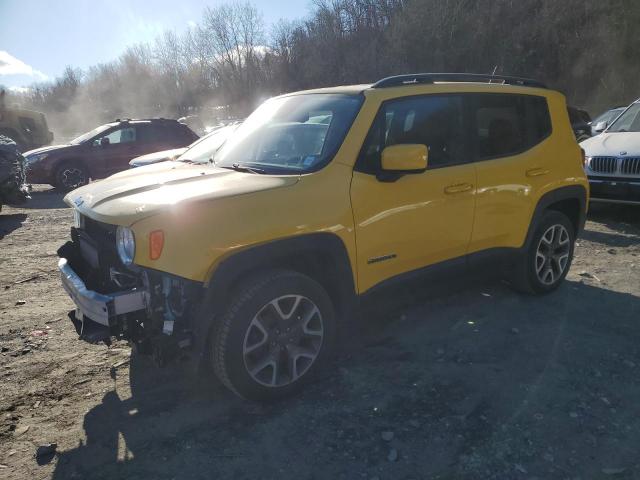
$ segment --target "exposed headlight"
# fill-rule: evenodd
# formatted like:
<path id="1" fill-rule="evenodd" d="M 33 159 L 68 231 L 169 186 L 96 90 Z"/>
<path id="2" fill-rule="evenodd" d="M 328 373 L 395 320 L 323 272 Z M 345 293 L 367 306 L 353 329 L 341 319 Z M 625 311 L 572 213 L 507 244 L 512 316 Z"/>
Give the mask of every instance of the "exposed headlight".
<path id="1" fill-rule="evenodd" d="M 31 164 L 39 162 L 45 159 L 48 155 L 48 153 L 40 153 L 42 154 L 37 154 L 29 155 L 26 159 L 28 164 Z"/>
<path id="2" fill-rule="evenodd" d="M 116 232 L 116 241 L 118 254 L 123 264 L 128 265 L 132 263 L 135 255 L 135 238 L 131 228 L 119 226 Z"/>

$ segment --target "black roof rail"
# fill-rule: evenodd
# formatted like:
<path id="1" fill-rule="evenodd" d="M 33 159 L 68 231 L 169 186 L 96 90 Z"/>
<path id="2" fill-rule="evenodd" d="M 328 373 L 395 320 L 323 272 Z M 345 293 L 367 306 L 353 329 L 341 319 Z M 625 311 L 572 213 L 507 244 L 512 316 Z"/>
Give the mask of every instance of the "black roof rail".
<path id="1" fill-rule="evenodd" d="M 168 118 L 160 117 L 156 117 L 154 118 L 134 118 L 136 119 L 128 118 L 118 118 L 114 121 L 120 123 L 125 123 L 138 121 L 161 122 L 177 122 L 177 120 Z"/>
<path id="2" fill-rule="evenodd" d="M 494 83 L 524 86 L 539 88 L 548 88 L 545 84 L 536 80 L 512 76 L 484 74 L 458 73 L 418 73 L 393 76 L 382 79 L 373 84 L 371 88 L 385 88 L 415 84 L 432 84 L 436 82 L 466 82 L 489 83 Z"/>

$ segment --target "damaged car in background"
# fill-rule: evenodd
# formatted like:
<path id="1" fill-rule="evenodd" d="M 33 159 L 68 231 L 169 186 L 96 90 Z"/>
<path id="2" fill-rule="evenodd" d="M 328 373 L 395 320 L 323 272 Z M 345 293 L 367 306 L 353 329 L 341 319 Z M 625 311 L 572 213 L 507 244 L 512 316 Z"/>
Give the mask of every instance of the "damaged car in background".
<path id="1" fill-rule="evenodd" d="M 26 184 L 26 177 L 25 173 L 26 165 L 26 160 L 19 151 L 15 142 L 6 136 L 0 135 L 0 211 L 2 208 L 3 204 L 18 205 L 26 202 L 29 198 L 29 188 Z"/>

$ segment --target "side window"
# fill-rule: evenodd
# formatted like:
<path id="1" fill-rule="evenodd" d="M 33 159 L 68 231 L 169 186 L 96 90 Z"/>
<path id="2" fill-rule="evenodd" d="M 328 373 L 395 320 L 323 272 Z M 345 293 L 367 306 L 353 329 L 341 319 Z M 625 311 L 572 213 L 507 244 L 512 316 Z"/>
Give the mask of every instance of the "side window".
<path id="1" fill-rule="evenodd" d="M 472 100 L 471 115 L 474 121 L 473 134 L 477 160 L 482 160 L 503 157 L 520 153 L 536 145 L 546 138 L 551 132 L 551 123 L 546 99 L 542 97 L 510 94 L 481 94 L 469 96 Z"/>
<path id="2" fill-rule="evenodd" d="M 136 124 L 137 138 L 138 143 L 153 143 L 157 142 L 161 140 L 162 133 L 160 127 L 152 124 Z"/>
<path id="3" fill-rule="evenodd" d="M 110 144 L 128 143 L 136 141 L 136 131 L 135 127 L 132 126 L 123 128 L 112 131 L 105 137 L 109 139 Z"/>
<path id="4" fill-rule="evenodd" d="M 522 97 L 517 95 L 496 95 L 489 94 L 476 96 L 476 107 L 472 116 L 475 120 L 474 136 L 479 159 L 501 157 L 520 152 L 525 149 L 526 141 L 526 112 Z"/>
<path id="5" fill-rule="evenodd" d="M 186 145 L 192 143 L 198 136 L 193 135 L 188 127 L 182 124 L 172 125 L 169 124 L 162 127 L 162 131 L 163 139 L 164 140 L 170 143 L 178 143 Z"/>
<path id="6" fill-rule="evenodd" d="M 377 173 L 381 167 L 381 154 L 384 147 L 400 144 L 425 144 L 429 151 L 428 169 L 443 167 L 462 163 L 467 160 L 465 153 L 465 134 L 462 95 L 426 95 L 417 97 L 411 97 L 385 102 L 381 108 L 367 136 L 358 161 L 357 170 L 368 173 Z"/>

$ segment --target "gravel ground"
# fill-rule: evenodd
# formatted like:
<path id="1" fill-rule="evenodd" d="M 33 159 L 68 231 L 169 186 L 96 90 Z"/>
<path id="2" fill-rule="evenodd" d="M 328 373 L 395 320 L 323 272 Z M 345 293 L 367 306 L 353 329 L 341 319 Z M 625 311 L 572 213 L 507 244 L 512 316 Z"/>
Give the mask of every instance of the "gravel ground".
<path id="1" fill-rule="evenodd" d="M 268 406 L 240 401 L 212 379 L 192 374 L 187 361 L 160 370 L 144 357 L 132 356 L 126 343 L 94 346 L 79 342 L 66 314 L 73 306 L 58 281 L 55 249 L 66 241 L 72 217 L 56 191 L 38 188 L 27 208 L 3 208 L 0 218 L 0 477 L 6 479 L 166 478 L 409 479 L 427 478 L 512 479 L 640 478 L 640 321 L 640 208 L 601 207 L 593 211 L 576 249 L 576 259 L 567 280 L 557 292 L 543 297 L 519 296 L 499 281 L 470 278 L 453 286 L 409 285 L 378 298 L 364 312 L 359 339 L 336 362 L 332 370 L 297 397 Z M 57 453 L 35 457 L 37 447 L 56 442 Z"/>

